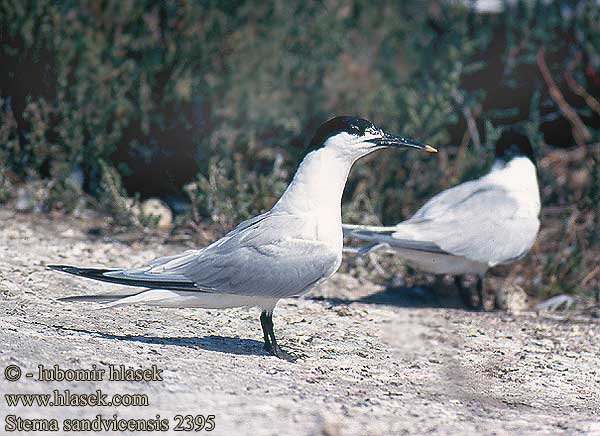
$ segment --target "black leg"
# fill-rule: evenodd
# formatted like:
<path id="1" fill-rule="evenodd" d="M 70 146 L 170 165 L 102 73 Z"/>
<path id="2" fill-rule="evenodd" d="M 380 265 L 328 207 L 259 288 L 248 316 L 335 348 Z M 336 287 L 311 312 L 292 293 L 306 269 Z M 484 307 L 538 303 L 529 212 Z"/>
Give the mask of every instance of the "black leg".
<path id="1" fill-rule="evenodd" d="M 474 308 L 472 296 L 470 289 L 466 288 L 463 283 L 463 276 L 454 276 L 454 280 L 455 284 L 459 291 L 461 299 L 462 299 L 463 303 L 467 308 L 472 309 Z"/>
<path id="2" fill-rule="evenodd" d="M 481 311 L 485 311 L 484 296 L 484 277 L 482 276 L 477 276 L 477 287 L 478 297 L 479 299 L 477 309 Z"/>
<path id="3" fill-rule="evenodd" d="M 267 352 L 271 352 L 272 346 L 269 337 L 269 330 L 268 323 L 267 318 L 268 320 L 267 312 L 263 311 L 260 316 L 260 320 L 263 333 L 264 337 L 264 348 Z M 272 325 L 272 320 L 271 323 Z"/>
<path id="4" fill-rule="evenodd" d="M 297 359 L 292 356 L 281 349 L 277 343 L 274 332 L 273 327 L 272 312 L 263 311 L 261 314 L 260 319 L 264 337 L 265 345 L 264 343 L 264 348 L 266 351 L 279 358 L 288 361 L 293 362 Z"/>

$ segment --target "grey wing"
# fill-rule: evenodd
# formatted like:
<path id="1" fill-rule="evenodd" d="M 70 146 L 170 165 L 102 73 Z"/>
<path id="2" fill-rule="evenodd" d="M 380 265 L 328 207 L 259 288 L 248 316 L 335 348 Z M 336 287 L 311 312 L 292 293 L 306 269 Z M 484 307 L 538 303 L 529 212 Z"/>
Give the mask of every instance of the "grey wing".
<path id="1" fill-rule="evenodd" d="M 239 235 L 249 228 L 256 225 L 269 216 L 267 212 L 244 221 L 223 237 L 203 249 L 195 250 L 190 250 L 174 255 L 162 257 L 155 259 L 146 265 L 128 270 L 120 270 L 110 273 L 111 276 L 129 278 L 160 280 L 173 280 L 190 281 L 187 277 L 182 274 L 181 268 L 198 257 L 201 252 L 218 246 Z"/>
<path id="2" fill-rule="evenodd" d="M 258 296 L 278 298 L 299 295 L 323 278 L 327 278 L 337 269 L 339 256 L 319 243 L 303 240 L 276 241 L 259 247 L 255 246 L 240 247 L 228 252 L 209 253 L 199 257 L 185 269 L 184 274 L 191 279 L 201 288 L 213 292 L 252 296 Z"/>
<path id="3" fill-rule="evenodd" d="M 426 202 L 408 221 L 418 220 L 433 219 L 444 214 L 450 209 L 472 195 L 475 192 L 481 189 L 485 184 L 480 179 L 462 183 L 439 193 Z"/>
<path id="4" fill-rule="evenodd" d="M 518 215 L 518 203 L 508 195 L 506 191 L 498 187 L 488 186 L 472 192 L 446 208 L 446 212 L 431 219 L 418 219 L 414 217 L 398 226 L 392 237 L 431 243 L 448 253 L 460 256 L 492 266 L 513 261 L 525 255 L 534 243 L 539 229 L 539 221 L 537 217 Z"/>
<path id="5" fill-rule="evenodd" d="M 287 215 L 267 215 L 239 227 L 204 249 L 183 253 L 182 255 L 155 261 L 143 273 L 146 277 L 156 275 L 163 277 L 184 277 L 194 282 L 201 291 L 263 297 L 281 298 L 300 294 L 320 280 L 333 274 L 339 265 L 340 253 L 317 241 L 302 239 L 300 234 L 295 235 L 294 228 L 302 228 L 303 223 L 297 218 Z"/>
<path id="6" fill-rule="evenodd" d="M 457 185 L 439 193 L 426 202 L 411 218 L 391 227 L 353 225 L 343 224 L 344 236 L 353 237 L 367 241 L 386 244 L 391 247 L 436 253 L 446 253 L 440 246 L 428 238 L 432 238 L 428 228 L 429 221 L 433 221 L 440 217 L 444 217 L 450 211 L 485 185 L 484 181 L 478 179 Z"/>

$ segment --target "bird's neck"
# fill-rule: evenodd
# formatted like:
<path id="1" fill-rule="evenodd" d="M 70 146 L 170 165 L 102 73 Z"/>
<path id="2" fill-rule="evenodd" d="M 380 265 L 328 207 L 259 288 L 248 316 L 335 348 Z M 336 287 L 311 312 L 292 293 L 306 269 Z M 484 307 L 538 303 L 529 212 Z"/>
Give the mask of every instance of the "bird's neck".
<path id="1" fill-rule="evenodd" d="M 273 209 L 296 214 L 313 214 L 325 220 L 330 220 L 334 219 L 341 222 L 341 199 L 347 178 L 354 161 L 346 156 L 340 155 L 337 151 L 326 148 L 322 148 L 308 154 L 301 163 L 292 181 Z"/>
<path id="2" fill-rule="evenodd" d="M 488 176 L 488 180 L 499 185 L 511 193 L 516 200 L 530 208 L 533 213 L 538 214 L 540 209 L 540 196 L 536 168 L 532 161 L 528 158 L 524 157 L 516 157 L 507 162 L 501 160 L 497 160 Z"/>

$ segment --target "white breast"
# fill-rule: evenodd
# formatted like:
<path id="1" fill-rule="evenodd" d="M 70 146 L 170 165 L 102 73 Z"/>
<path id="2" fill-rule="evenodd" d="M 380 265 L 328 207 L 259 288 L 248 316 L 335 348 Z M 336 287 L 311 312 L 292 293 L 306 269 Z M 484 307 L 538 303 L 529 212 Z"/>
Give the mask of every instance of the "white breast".
<path id="1" fill-rule="evenodd" d="M 313 152 L 307 155 L 298 169 L 294 178 L 283 195 L 273 208 L 274 211 L 284 211 L 302 218 L 305 227 L 302 232 L 303 238 L 321 241 L 337 251 L 341 252 L 343 244 L 343 237 L 341 223 L 341 198 L 348 175 L 353 162 L 345 157 L 340 157 L 335 151 L 324 148 Z"/>

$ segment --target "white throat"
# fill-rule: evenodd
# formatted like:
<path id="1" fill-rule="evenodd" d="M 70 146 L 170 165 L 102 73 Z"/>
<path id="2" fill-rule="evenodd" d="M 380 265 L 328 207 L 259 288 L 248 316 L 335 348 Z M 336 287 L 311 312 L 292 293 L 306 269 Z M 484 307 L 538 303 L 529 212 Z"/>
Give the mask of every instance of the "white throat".
<path id="1" fill-rule="evenodd" d="M 336 150 L 325 147 L 309 153 L 301 163 L 292 181 L 282 196 L 272 209 L 275 212 L 289 213 L 302 218 L 303 225 L 302 237 L 326 243 L 340 254 L 343 246 L 343 240 L 341 214 L 341 199 L 349 172 L 355 160 L 347 155 L 341 155 Z"/>
<path id="2" fill-rule="evenodd" d="M 341 199 L 349 172 L 355 160 L 346 155 L 341 155 L 336 150 L 325 147 L 314 151 L 305 156 L 298 169 L 292 181 L 282 196 L 273 208 L 275 210 L 301 214 L 308 213 L 315 213 L 321 216 L 334 213 L 341 216 Z"/>

